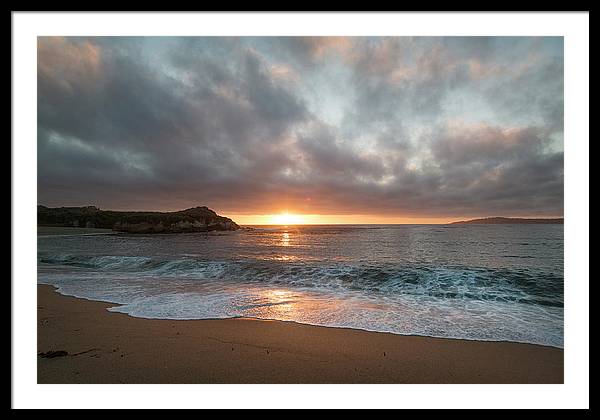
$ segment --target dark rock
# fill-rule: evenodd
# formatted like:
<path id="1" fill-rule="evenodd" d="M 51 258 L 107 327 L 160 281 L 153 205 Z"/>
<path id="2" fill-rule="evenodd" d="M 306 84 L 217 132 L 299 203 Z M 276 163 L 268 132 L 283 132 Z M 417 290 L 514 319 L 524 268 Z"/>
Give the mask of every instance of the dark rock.
<path id="1" fill-rule="evenodd" d="M 40 357 L 45 358 L 49 358 L 64 357 L 68 355 L 68 352 L 63 350 L 58 350 L 60 351 L 54 351 L 42 352 L 38 354 Z"/>

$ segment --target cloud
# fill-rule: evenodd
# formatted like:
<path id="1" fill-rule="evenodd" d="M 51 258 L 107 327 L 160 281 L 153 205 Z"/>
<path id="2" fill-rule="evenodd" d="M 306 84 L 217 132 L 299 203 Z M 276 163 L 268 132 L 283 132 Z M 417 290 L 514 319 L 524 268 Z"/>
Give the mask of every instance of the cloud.
<path id="1" fill-rule="evenodd" d="M 204 38 L 75 38 L 43 37 L 38 39 L 38 202 L 49 205 L 93 205 L 117 209 L 174 209 L 203 204 L 225 213 L 274 213 L 284 208 L 311 213 L 439 216 L 486 215 L 562 215 L 563 160 L 562 145 L 555 140 L 562 137 L 563 80 L 562 39 L 528 38 L 361 38 L 326 37 Z"/>

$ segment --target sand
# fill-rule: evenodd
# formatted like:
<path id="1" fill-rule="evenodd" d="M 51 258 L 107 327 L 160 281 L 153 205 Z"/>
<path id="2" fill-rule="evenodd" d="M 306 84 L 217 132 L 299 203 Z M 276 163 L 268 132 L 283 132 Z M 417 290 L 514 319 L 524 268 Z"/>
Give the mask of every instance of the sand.
<path id="1" fill-rule="evenodd" d="M 105 310 L 113 304 L 62 296 L 49 286 L 38 285 L 38 383 L 563 383 L 563 349 L 518 343 L 486 342 L 407 336 L 358 330 L 312 326 L 288 322 L 244 319 L 210 320 L 156 320 L 136 318 Z M 58 352 L 54 358 L 43 358 L 39 353 Z"/>

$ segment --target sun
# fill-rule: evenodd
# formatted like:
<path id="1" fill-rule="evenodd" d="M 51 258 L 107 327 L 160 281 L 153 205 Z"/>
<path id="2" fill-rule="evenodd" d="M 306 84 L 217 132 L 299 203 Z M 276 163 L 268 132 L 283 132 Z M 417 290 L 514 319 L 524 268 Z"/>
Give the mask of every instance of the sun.
<path id="1" fill-rule="evenodd" d="M 270 221 L 272 224 L 279 225 L 290 225 L 303 224 L 304 220 L 303 216 L 285 212 L 280 214 L 274 215 L 271 216 Z"/>

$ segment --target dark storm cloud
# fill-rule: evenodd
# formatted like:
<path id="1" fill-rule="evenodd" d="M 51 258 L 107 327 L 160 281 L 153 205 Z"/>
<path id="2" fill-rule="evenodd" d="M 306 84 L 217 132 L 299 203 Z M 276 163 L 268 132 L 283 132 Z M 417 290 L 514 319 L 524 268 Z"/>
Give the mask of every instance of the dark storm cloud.
<path id="1" fill-rule="evenodd" d="M 130 194 L 134 203 L 137 196 L 152 193 L 169 195 L 169 191 L 188 190 L 190 203 L 203 197 L 192 189 L 218 188 L 241 175 L 244 183 L 287 162 L 287 157 L 277 150 L 277 144 L 293 122 L 303 119 L 306 111 L 299 100 L 271 81 L 253 53 L 245 53 L 238 74 L 228 74 L 227 69 L 215 70 L 216 63 L 200 58 L 189 63 L 192 67 L 192 85 L 188 88 L 146 63 L 135 51 L 116 52 L 108 51 L 89 42 L 54 41 L 41 47 L 40 60 L 47 49 L 55 48 L 47 54 L 63 55 L 62 60 L 69 60 L 84 48 L 94 49 L 99 55 L 93 72 L 79 70 L 79 66 L 88 69 L 87 57 L 77 57 L 67 73 L 49 74 L 41 69 L 39 73 L 39 98 L 40 193 L 44 193 L 44 185 L 61 180 L 74 195 L 66 199 L 97 201 L 95 188 L 99 185 L 110 186 Z M 128 202 L 111 205 L 129 206 Z M 49 193 L 46 199 L 57 200 Z M 193 80 L 197 75 L 205 80 Z M 111 197 L 99 197 L 103 202 Z M 91 167 L 87 174 L 85 166 Z M 173 199 L 182 200 L 173 194 Z"/>
<path id="2" fill-rule="evenodd" d="M 328 214 L 344 213 L 429 216 L 478 215 L 562 215 L 563 158 L 562 149 L 562 39 L 513 38 L 51 38 L 38 40 L 38 201 L 48 205 L 93 205 L 118 209 L 174 209 L 205 204 L 219 211 L 250 214 L 279 212 L 284 206 L 295 211 Z"/>

